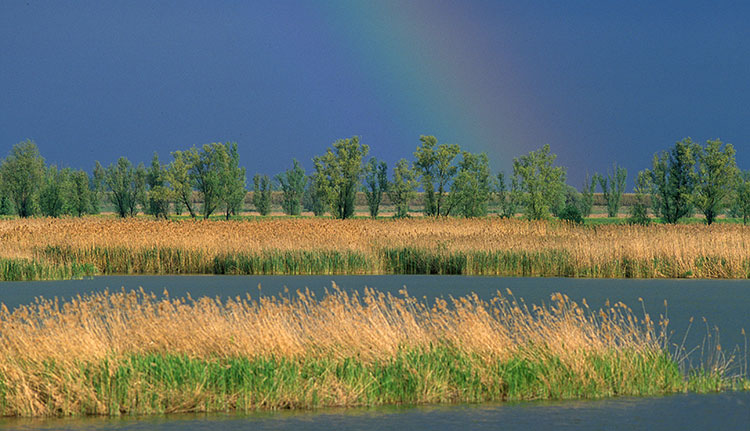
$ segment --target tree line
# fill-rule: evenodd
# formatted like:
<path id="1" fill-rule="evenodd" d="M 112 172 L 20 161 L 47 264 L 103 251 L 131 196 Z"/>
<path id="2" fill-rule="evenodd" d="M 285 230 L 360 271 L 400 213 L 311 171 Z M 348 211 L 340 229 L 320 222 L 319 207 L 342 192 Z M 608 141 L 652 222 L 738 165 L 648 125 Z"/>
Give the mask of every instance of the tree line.
<path id="1" fill-rule="evenodd" d="M 435 136 L 420 136 L 412 161 L 398 160 L 389 179 L 387 162 L 368 157 L 369 147 L 355 137 L 335 141 L 324 154 L 313 158 L 314 170 L 309 176 L 296 159 L 289 169 L 273 177 L 256 173 L 252 181 L 252 203 L 261 216 L 271 213 L 271 190 L 280 189 L 282 196 L 281 208 L 287 215 L 299 215 L 305 209 L 318 216 L 329 215 L 342 219 L 353 217 L 357 192 L 364 192 L 371 217 L 378 216 L 383 198 L 387 195 L 395 210 L 395 217 L 408 217 L 410 203 L 421 188 L 423 199 L 423 213 L 428 216 L 480 217 L 487 215 L 490 202 L 496 201 L 500 217 L 512 217 L 519 213 L 532 220 L 556 217 L 578 223 L 591 214 L 594 193 L 601 190 L 609 217 L 617 217 L 626 187 L 627 171 L 613 163 L 612 170 L 587 176 L 580 191 L 566 184 L 566 169 L 555 165 L 556 156 L 548 145 L 513 160 L 512 175 L 491 175 L 487 154 L 464 151 L 456 144 L 439 144 Z M 105 168 L 97 161 L 91 173 L 47 164 L 33 141 L 27 140 L 15 145 L 0 165 L 0 214 L 16 213 L 19 217 L 97 214 L 108 200 L 120 217 L 131 217 L 141 212 L 160 218 L 187 213 L 192 217 L 208 218 L 217 213 L 228 219 L 242 210 L 247 192 L 246 169 L 240 166 L 237 143 L 213 143 L 171 153 L 172 160 L 164 165 L 155 152 L 149 166 L 134 165 L 124 156 Z M 667 223 L 675 223 L 700 211 L 709 225 L 726 210 L 746 224 L 750 221 L 750 172 L 737 169 L 734 146 L 710 139 L 704 147 L 686 138 L 654 156 L 652 166 L 638 173 L 634 185 L 635 203 L 631 205 L 628 221 L 641 224 L 650 223 L 649 209 Z"/>

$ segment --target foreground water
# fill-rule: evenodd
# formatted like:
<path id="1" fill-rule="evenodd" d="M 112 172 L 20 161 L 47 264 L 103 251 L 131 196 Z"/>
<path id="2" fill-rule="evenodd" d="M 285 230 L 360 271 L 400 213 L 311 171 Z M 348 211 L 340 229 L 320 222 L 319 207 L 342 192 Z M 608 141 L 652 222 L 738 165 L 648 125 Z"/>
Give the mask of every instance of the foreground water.
<path id="1" fill-rule="evenodd" d="M 430 301 L 437 297 L 462 296 L 473 292 L 486 300 L 510 288 L 516 298 L 524 298 L 528 304 L 547 302 L 553 292 L 562 292 L 578 302 L 585 298 L 592 308 L 603 307 L 607 301 L 622 301 L 641 315 L 644 309 L 657 321 L 660 314 L 669 316 L 672 350 L 683 345 L 685 351 L 693 350 L 690 361 L 694 366 L 704 363 L 715 353 L 717 344 L 721 343 L 723 352 L 736 352 L 735 369 L 746 368 L 746 340 L 742 329 L 750 329 L 750 283 L 746 281 L 708 280 L 631 280 L 467 277 L 461 276 L 163 276 L 97 277 L 85 280 L 40 282 L 0 282 L 0 301 L 12 308 L 32 302 L 37 297 L 69 299 L 77 295 L 105 290 L 142 289 L 161 295 L 165 288 L 172 297 L 187 295 L 228 297 L 291 294 L 296 290 L 308 288 L 320 295 L 334 283 L 345 290 L 361 290 L 366 286 L 396 294 L 406 286 L 410 295 Z M 19 429 L 162 429 L 295 429 L 357 429 L 366 430 L 389 429 L 433 430 L 467 428 L 476 429 L 528 429 L 532 427 L 593 430 L 600 429 L 750 429 L 750 392 L 700 395 L 692 394 L 650 398 L 483 405 L 424 407 L 388 407 L 372 409 L 327 410 L 308 412 L 268 412 L 249 415 L 177 415 L 137 418 L 99 418 L 38 420 L 10 419 L 0 420 L 0 428 Z M 688 332 L 691 317 L 694 322 Z"/>
<path id="2" fill-rule="evenodd" d="M 747 430 L 750 426 L 750 392 L 700 395 L 691 394 L 652 398 L 626 398 L 590 401 L 540 402 L 447 406 L 387 407 L 368 409 L 343 409 L 312 411 L 291 411 L 268 412 L 249 414 L 175 415 L 134 418 L 32 419 L 0 419 L 0 427 L 21 430 L 39 429 L 46 430 L 204 430 L 332 430 L 386 430 L 407 429 L 411 431 L 430 430 L 539 430 L 544 429 L 571 430 Z"/>

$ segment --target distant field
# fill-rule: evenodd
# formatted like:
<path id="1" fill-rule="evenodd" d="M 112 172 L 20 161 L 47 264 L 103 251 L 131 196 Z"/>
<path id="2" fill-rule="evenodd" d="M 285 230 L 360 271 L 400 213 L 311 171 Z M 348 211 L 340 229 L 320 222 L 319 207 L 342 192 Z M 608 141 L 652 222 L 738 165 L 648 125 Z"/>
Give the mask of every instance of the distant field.
<path id="1" fill-rule="evenodd" d="M 326 218 L 256 218 L 226 221 L 181 220 L 159 221 L 148 218 L 122 219 L 98 216 L 78 219 L 12 219 L 0 221 L 0 274 L 4 280 L 65 278 L 96 274 L 387 274 L 392 273 L 463 274 L 516 276 L 616 277 L 654 277 L 747 278 L 750 273 L 750 229 L 738 224 L 704 224 L 634 226 L 612 224 L 577 226 L 555 221 L 539 222 L 493 217 L 477 219 L 431 218 L 334 220 Z"/>

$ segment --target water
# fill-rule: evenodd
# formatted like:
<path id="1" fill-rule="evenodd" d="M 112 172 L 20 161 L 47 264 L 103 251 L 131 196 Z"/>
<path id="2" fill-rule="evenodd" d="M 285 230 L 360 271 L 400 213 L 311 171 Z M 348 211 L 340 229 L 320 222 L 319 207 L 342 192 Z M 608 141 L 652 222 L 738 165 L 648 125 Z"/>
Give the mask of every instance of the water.
<path id="1" fill-rule="evenodd" d="M 186 429 L 191 431 L 240 430 L 386 430 L 407 429 L 411 431 L 476 430 L 592 430 L 750 430 L 750 392 L 700 395 L 686 394 L 654 398 L 621 398 L 591 401 L 537 402 L 446 406 L 384 407 L 368 409 L 330 409 L 315 411 L 295 411 L 265 412 L 250 414 L 173 415 L 132 418 L 34 419 L 0 419 L 0 428 L 23 430 L 154 430 L 165 431 Z"/>
<path id="2" fill-rule="evenodd" d="M 366 286 L 394 293 L 406 286 L 410 295 L 430 300 L 436 297 L 461 296 L 474 292 L 486 300 L 509 287 L 517 298 L 524 298 L 528 304 L 548 302 L 552 292 L 563 292 L 579 303 L 585 297 L 592 308 L 602 307 L 606 300 L 623 302 L 640 314 L 645 310 L 656 320 L 660 314 L 668 314 L 673 333 L 672 344 L 698 348 L 692 363 L 700 363 L 700 345 L 718 343 L 712 329 L 719 327 L 721 344 L 725 352 L 737 345 L 744 358 L 745 340 L 741 329 L 750 329 L 750 282 L 722 280 L 623 280 L 477 277 L 451 276 L 399 276 L 163 276 L 97 277 L 85 280 L 41 282 L 0 282 L 0 300 L 10 308 L 31 302 L 37 297 L 69 299 L 75 295 L 100 291 L 139 288 L 161 294 L 166 288 L 172 298 L 189 292 L 193 297 L 204 296 L 271 295 L 308 288 L 320 296 L 334 282 L 345 290 L 361 290 Z M 534 402 L 510 404 L 410 407 L 254 413 L 250 415 L 176 415 L 133 418 L 35 419 L 0 419 L 0 428 L 15 429 L 128 430 L 151 429 L 163 430 L 242 429 L 314 430 L 341 429 L 366 430 L 393 429 L 427 430 L 470 429 L 540 429 L 612 430 L 655 429 L 662 430 L 703 429 L 727 429 L 750 430 L 750 392 L 699 395 L 688 394 L 654 398 L 622 398 L 592 401 Z M 687 332 L 691 316 L 695 318 L 692 328 Z"/>

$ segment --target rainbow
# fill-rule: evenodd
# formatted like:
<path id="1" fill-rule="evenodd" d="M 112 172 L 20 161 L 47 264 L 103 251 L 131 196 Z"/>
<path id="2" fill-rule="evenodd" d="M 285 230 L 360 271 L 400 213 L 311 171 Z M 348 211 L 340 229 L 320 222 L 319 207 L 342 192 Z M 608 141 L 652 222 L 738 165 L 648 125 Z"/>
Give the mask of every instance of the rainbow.
<path id="1" fill-rule="evenodd" d="M 498 41 L 488 39 L 476 23 L 479 19 L 470 15 L 476 12 L 461 2 L 452 5 L 416 2 L 388 1 L 362 2 L 325 3 L 325 11 L 343 48 L 355 53 L 365 78 L 372 82 L 383 107 L 411 124 L 415 149 L 419 134 L 434 134 L 440 142 L 457 143 L 471 152 L 486 152 L 494 170 L 510 170 L 513 158 L 542 146 L 546 142 L 535 142 L 512 117 L 534 108 L 525 97 L 522 85 L 508 84 L 524 82 L 525 78 L 512 61 L 510 48 L 498 51 Z"/>

